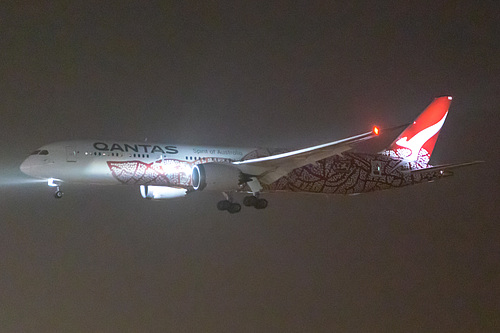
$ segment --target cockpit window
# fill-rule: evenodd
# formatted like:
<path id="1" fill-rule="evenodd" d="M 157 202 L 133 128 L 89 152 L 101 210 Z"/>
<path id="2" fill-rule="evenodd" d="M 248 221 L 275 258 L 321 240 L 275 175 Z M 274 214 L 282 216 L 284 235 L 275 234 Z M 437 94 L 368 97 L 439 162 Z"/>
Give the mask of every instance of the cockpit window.
<path id="1" fill-rule="evenodd" d="M 46 150 L 41 150 L 43 151 L 40 151 L 39 155 L 47 155 L 50 153 Z"/>
<path id="2" fill-rule="evenodd" d="M 31 155 L 38 155 L 40 152 L 40 150 L 37 150 L 33 152 L 32 151 Z"/>

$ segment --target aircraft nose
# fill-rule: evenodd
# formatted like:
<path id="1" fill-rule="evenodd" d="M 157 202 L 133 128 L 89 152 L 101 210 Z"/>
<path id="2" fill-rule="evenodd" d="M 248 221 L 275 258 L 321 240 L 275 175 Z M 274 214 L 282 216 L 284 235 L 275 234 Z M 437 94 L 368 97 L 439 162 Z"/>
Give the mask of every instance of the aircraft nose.
<path id="1" fill-rule="evenodd" d="M 20 166 L 20 171 L 27 175 L 30 175 L 31 165 L 32 164 L 28 157 L 27 159 L 24 160 Z"/>

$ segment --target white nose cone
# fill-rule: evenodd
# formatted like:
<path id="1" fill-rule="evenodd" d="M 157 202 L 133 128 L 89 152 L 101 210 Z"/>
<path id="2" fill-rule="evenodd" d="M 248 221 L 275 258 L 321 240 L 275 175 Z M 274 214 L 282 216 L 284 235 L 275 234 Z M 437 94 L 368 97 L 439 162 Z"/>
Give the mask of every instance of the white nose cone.
<path id="1" fill-rule="evenodd" d="M 24 160 L 20 166 L 20 171 L 27 175 L 30 175 L 31 163 L 30 163 L 27 158 L 26 160 Z"/>
<path id="2" fill-rule="evenodd" d="M 32 158 L 33 157 L 29 157 L 23 161 L 19 168 L 21 172 L 31 177 L 37 178 L 41 177 L 38 174 L 40 170 L 35 162 Z"/>

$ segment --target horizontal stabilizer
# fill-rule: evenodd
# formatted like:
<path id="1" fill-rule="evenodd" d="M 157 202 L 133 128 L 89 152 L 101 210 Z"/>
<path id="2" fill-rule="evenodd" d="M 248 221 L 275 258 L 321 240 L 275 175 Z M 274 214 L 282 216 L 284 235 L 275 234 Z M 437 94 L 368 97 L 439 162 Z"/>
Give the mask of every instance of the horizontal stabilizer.
<path id="1" fill-rule="evenodd" d="M 418 169 L 414 170 L 402 171 L 408 173 L 415 174 L 432 171 L 443 171 L 443 172 L 448 170 L 455 169 L 468 166 L 484 163 L 484 161 L 472 161 L 474 162 L 469 162 L 454 164 L 449 164 L 434 166 L 426 168 Z"/>

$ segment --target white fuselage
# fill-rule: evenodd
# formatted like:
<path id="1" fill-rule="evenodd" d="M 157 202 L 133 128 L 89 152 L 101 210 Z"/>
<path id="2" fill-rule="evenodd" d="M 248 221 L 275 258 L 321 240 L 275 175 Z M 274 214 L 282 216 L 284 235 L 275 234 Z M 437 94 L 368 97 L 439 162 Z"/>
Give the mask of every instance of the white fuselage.
<path id="1" fill-rule="evenodd" d="M 113 173 L 109 163 L 126 164 L 130 162 L 137 162 L 141 165 L 158 163 L 165 159 L 179 161 L 185 166 L 180 170 L 176 168 L 177 172 L 189 173 L 189 178 L 191 170 L 187 167 L 199 161 L 210 159 L 229 161 L 241 160 L 245 155 L 254 150 L 246 148 L 230 148 L 198 146 L 182 146 L 153 143 L 137 143 L 94 140 L 96 141 L 77 141 L 57 142 L 40 147 L 21 164 L 20 168 L 23 173 L 36 178 L 47 179 L 54 179 L 66 182 L 110 185 L 125 183 Z M 132 184 L 141 184 L 140 180 Z"/>

